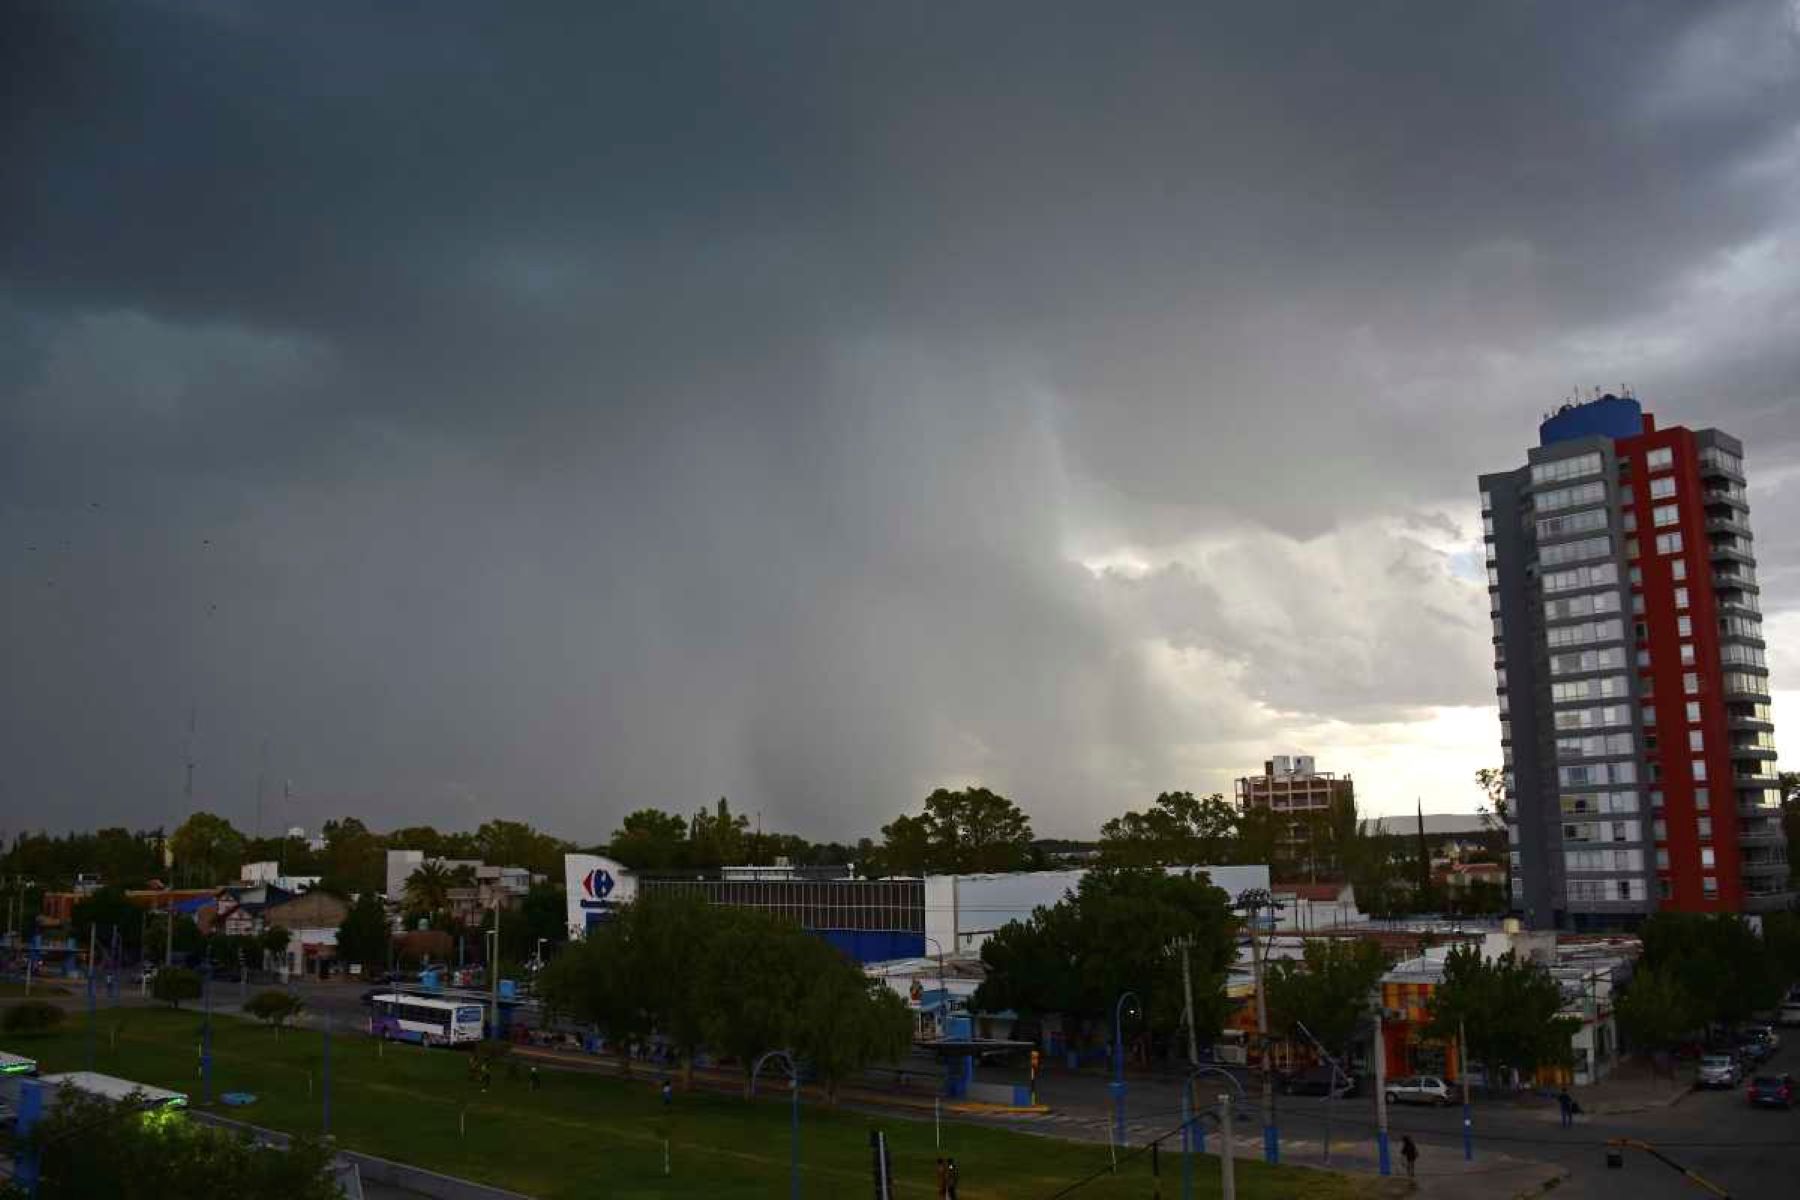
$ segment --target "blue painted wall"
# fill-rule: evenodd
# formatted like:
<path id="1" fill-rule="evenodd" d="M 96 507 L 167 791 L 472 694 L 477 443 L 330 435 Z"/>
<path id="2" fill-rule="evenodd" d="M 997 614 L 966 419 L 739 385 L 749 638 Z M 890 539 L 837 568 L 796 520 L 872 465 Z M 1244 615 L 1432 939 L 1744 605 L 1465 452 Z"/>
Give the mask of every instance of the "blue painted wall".
<path id="1" fill-rule="evenodd" d="M 1600 435 L 1615 439 L 1636 436 L 1644 430 L 1641 406 L 1637 400 L 1607 394 L 1594 401 L 1574 406 L 1555 414 L 1540 424 L 1540 445 L 1544 446 L 1585 437 Z"/>
<path id="2" fill-rule="evenodd" d="M 812 930 L 845 955 L 861 963 L 879 962 L 905 958 L 922 957 L 926 953 L 924 934 L 900 931 L 840 930 Z"/>

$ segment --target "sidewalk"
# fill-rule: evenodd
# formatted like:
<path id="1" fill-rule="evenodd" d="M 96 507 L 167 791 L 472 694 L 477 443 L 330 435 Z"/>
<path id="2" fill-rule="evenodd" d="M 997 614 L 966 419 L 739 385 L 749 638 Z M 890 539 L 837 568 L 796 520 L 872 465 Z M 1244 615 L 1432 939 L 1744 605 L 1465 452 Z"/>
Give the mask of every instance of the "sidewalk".
<path id="1" fill-rule="evenodd" d="M 1599 1084 L 1573 1089 L 1571 1093 L 1586 1115 L 1621 1115 L 1669 1107 L 1679 1102 L 1694 1090 L 1694 1068 L 1687 1065 L 1675 1065 L 1672 1077 L 1656 1074 L 1649 1063 L 1634 1058 L 1620 1063 L 1609 1077 Z"/>
<path id="2" fill-rule="evenodd" d="M 1422 1144 L 1411 1194 L 1429 1200 L 1507 1200 L 1543 1194 L 1567 1177 L 1568 1170 L 1556 1164 L 1483 1150 L 1472 1162 L 1463 1159 L 1460 1150 L 1444 1143 Z M 1373 1176 L 1378 1169 L 1374 1146 L 1367 1141 L 1345 1142 L 1334 1140 L 1330 1166 L 1321 1163 L 1322 1148 L 1318 1139 L 1282 1138 L 1282 1163 L 1294 1167 Z M 1260 1161 L 1263 1150 L 1261 1138 L 1240 1132 L 1233 1142 L 1237 1159 Z M 1391 1176 L 1401 1193 L 1408 1185 L 1397 1136 L 1391 1144 Z M 1208 1152 L 1217 1153 L 1217 1133 L 1208 1139 Z"/>

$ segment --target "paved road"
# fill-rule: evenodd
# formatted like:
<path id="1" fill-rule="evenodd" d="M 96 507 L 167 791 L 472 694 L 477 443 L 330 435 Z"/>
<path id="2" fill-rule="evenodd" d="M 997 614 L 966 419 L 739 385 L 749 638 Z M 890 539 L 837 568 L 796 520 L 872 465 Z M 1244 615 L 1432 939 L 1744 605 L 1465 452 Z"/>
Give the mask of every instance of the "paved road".
<path id="1" fill-rule="evenodd" d="M 1622 1170 L 1605 1167 L 1605 1143 L 1612 1137 L 1643 1139 L 1738 1197 L 1800 1195 L 1800 1112 L 1751 1109 L 1740 1089 L 1690 1093 L 1671 1106 L 1623 1115 L 1579 1118 L 1574 1129 L 1562 1129 L 1552 1100 L 1477 1104 L 1473 1114 L 1476 1161 L 1500 1155 L 1557 1163 L 1571 1173 L 1557 1194 L 1592 1200 L 1684 1200 L 1705 1193 L 1673 1170 L 1638 1151 L 1627 1151 Z M 1344 1166 L 1346 1157 L 1369 1158 L 1376 1124 L 1372 1096 L 1327 1102 L 1321 1098 L 1278 1097 L 1276 1107 L 1286 1163 L 1323 1166 L 1328 1118 L 1335 1165 Z M 1041 1085 L 1040 1096 L 1056 1110 L 1048 1116 L 997 1121 L 1062 1136 L 1108 1139 L 1111 1098 L 1103 1077 L 1051 1075 Z M 1410 1134 L 1421 1147 L 1421 1169 L 1461 1159 L 1461 1109 L 1396 1106 L 1390 1109 L 1390 1135 L 1396 1149 L 1402 1134 Z M 1138 1145 L 1177 1126 L 1181 1115 L 1178 1082 L 1130 1079 L 1127 1096 L 1128 1138 Z M 1239 1139 L 1257 1139 L 1261 1125 L 1258 1081 L 1252 1077 Z M 1763 1070 L 1800 1073 L 1800 1051 L 1790 1041 Z M 1226 1087 L 1220 1079 L 1203 1079 L 1201 1093 L 1211 1099 Z"/>

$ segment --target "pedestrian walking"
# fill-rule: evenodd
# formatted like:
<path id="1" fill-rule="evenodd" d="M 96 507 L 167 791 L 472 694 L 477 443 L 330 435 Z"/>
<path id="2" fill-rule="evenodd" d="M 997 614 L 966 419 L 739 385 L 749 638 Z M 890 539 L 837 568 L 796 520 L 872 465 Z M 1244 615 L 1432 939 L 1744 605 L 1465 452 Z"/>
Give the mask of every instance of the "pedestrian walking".
<path id="1" fill-rule="evenodd" d="M 1414 1178 L 1416 1163 L 1419 1153 L 1416 1145 L 1409 1135 L 1403 1135 L 1401 1153 L 1409 1179 Z"/>
<path id="2" fill-rule="evenodd" d="M 660 1090 L 663 1105 L 666 1109 L 672 1106 L 672 1098 L 673 1094 L 671 1081 L 667 1079 L 663 1079 Z"/>
<path id="3" fill-rule="evenodd" d="M 957 1200 L 959 1181 L 959 1171 L 954 1157 L 949 1157 L 946 1162 L 947 1188 L 947 1194 L 948 1200 Z"/>
<path id="4" fill-rule="evenodd" d="M 528 1085 L 530 1090 L 534 1092 L 538 1090 L 540 1084 L 540 1080 L 538 1067 L 535 1064 L 529 1067 L 528 1078 Z"/>
<path id="5" fill-rule="evenodd" d="M 1557 1097 L 1560 1113 L 1560 1123 L 1563 1128 L 1568 1128 L 1572 1126 L 1574 1113 L 1576 1109 L 1575 1103 L 1565 1086 L 1559 1092 Z"/>
<path id="6" fill-rule="evenodd" d="M 484 1061 L 480 1070 L 481 1091 L 484 1093 L 488 1092 L 491 1082 L 491 1066 Z"/>
<path id="7" fill-rule="evenodd" d="M 938 1200 L 946 1200 L 949 1193 L 948 1171 L 946 1160 L 940 1155 L 936 1160 L 935 1167 L 936 1196 Z"/>

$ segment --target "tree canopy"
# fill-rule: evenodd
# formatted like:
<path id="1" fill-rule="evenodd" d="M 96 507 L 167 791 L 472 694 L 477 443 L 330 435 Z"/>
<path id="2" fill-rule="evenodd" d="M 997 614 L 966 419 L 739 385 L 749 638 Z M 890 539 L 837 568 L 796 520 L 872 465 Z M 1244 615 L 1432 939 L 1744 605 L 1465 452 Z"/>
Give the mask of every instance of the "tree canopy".
<path id="1" fill-rule="evenodd" d="M 391 932 L 383 905 L 373 891 L 363 891 L 351 905 L 338 928 L 337 947 L 339 957 L 345 961 L 361 965 L 366 973 L 385 968 L 388 961 Z"/>
<path id="2" fill-rule="evenodd" d="M 884 874 L 961 873 L 998 872 L 1026 869 L 1034 864 L 1030 820 L 1014 802 L 983 787 L 955 791 L 939 788 L 926 797 L 923 812 L 917 816 L 902 815 L 881 829 L 883 841 L 875 854 L 876 868 Z"/>
<path id="3" fill-rule="evenodd" d="M 135 1200 L 181 1200 L 201 1196 L 230 1196 L 258 1200 L 341 1200 L 341 1193 L 330 1171 L 331 1151 L 305 1137 L 294 1138 L 287 1149 L 268 1148 L 178 1115 L 146 1121 L 142 1104 L 129 1098 L 110 1101 L 65 1088 L 28 1136 L 39 1155 L 41 1178 L 37 1196 L 42 1200 L 84 1200 L 104 1196 L 131 1197 Z"/>
<path id="4" fill-rule="evenodd" d="M 1234 861 L 1237 844 L 1238 811 L 1220 792 L 1199 799 L 1191 792 L 1164 792 L 1143 812 L 1130 811 L 1101 825 L 1101 862 L 1118 866 L 1207 865 Z"/>
<path id="5" fill-rule="evenodd" d="M 1389 965 L 1387 956 L 1377 943 L 1356 938 L 1306 941 L 1301 961 L 1279 960 L 1270 964 L 1265 971 L 1269 1019 L 1274 1030 L 1287 1032 L 1302 1024 L 1334 1056 L 1346 1052 L 1364 1018 L 1369 1014 L 1374 988 Z"/>
<path id="6" fill-rule="evenodd" d="M 1088 1019 L 1108 1017 L 1121 993 L 1133 990 L 1145 1007 L 1152 1029 L 1164 1032 L 1177 1027 L 1183 1005 L 1180 960 L 1169 948 L 1179 939 L 1188 940 L 1196 1010 L 1195 1027 L 1201 1039 L 1214 1036 L 1226 1018 L 1225 976 L 1235 956 L 1236 925 L 1227 895 L 1198 874 L 1169 874 L 1159 869 L 1121 868 L 1090 871 L 1075 890 L 1053 906 L 1039 907 L 1027 921 L 1006 924 L 983 945 L 981 954 L 988 973 L 973 1002 L 981 1010 L 1013 1009 L 1031 1018 L 1055 1012 Z"/>
<path id="7" fill-rule="evenodd" d="M 1434 990 L 1426 1032 L 1432 1037 L 1448 1040 L 1458 1038 L 1459 1028 L 1466 1032 L 1470 1059 L 1484 1064 L 1490 1072 L 1510 1067 L 1526 1073 L 1541 1065 L 1568 1063 L 1571 1054 L 1570 1039 L 1580 1023 L 1577 1019 L 1560 1015 L 1564 1001 L 1559 983 L 1543 968 L 1510 952 L 1494 960 L 1485 959 L 1475 947 L 1456 947 L 1447 957 L 1443 982 Z"/>
<path id="8" fill-rule="evenodd" d="M 1785 983 L 1762 940 L 1751 926 L 1737 915 L 1659 912 L 1645 921 L 1639 932 L 1644 947 L 1642 966 L 1662 972 L 1689 999 L 1688 1016 L 1697 1023 L 1714 1022 L 1734 1024 L 1748 1019 L 1754 1011 L 1774 1005 Z"/>

